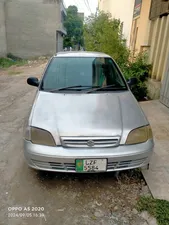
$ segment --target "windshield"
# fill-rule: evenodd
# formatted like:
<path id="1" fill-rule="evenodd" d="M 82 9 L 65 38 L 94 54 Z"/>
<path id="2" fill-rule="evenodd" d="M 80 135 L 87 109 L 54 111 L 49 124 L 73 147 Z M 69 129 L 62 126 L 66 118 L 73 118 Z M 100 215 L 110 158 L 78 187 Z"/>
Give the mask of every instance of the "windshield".
<path id="1" fill-rule="evenodd" d="M 65 90 L 74 91 L 88 89 L 96 87 L 105 87 L 109 85 L 120 88 L 121 86 L 124 91 L 124 87 L 127 89 L 126 85 L 122 76 L 120 72 L 115 64 L 111 58 L 105 58 L 83 57 L 54 57 L 48 67 L 43 78 L 41 86 L 41 90 L 48 91 L 54 91 L 52 90 L 61 91 Z M 112 89 L 101 89 L 105 91 L 109 91 Z"/>

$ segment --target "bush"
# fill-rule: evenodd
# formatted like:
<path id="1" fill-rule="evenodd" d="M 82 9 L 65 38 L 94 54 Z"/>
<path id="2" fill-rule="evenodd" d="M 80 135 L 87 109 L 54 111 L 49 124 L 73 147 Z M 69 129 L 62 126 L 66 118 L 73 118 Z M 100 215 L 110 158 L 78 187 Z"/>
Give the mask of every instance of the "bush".
<path id="1" fill-rule="evenodd" d="M 138 101 L 144 100 L 147 95 L 147 89 L 146 82 L 149 76 L 151 68 L 151 66 L 152 65 L 148 64 L 148 57 L 146 53 L 139 53 L 135 58 L 133 61 L 128 61 L 122 69 L 122 71 L 124 75 L 127 80 L 133 77 L 137 78 L 138 82 L 137 84 L 132 87 L 132 91 L 134 95 Z"/>

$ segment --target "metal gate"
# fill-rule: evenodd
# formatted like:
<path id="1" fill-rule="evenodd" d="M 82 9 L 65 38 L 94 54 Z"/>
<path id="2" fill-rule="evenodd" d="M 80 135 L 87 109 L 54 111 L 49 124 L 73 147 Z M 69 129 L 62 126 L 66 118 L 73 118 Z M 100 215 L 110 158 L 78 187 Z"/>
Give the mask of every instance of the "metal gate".
<path id="1" fill-rule="evenodd" d="M 169 56 L 168 54 L 168 59 L 166 69 L 162 83 L 162 86 L 160 94 L 160 102 L 168 107 L 169 107 Z"/>

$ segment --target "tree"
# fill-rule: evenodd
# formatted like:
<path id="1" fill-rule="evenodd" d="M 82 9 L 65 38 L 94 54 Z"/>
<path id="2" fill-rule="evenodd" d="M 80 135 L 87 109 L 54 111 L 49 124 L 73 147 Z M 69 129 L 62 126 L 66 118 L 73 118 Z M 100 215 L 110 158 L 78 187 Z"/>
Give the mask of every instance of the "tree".
<path id="1" fill-rule="evenodd" d="M 115 59 L 119 65 L 126 64 L 127 59 L 128 61 L 129 52 L 126 46 L 126 41 L 123 37 L 122 32 L 122 24 L 120 20 L 114 19 L 112 19 L 110 14 L 102 12 L 98 12 L 98 14 L 88 17 L 84 26 L 84 34 L 85 46 L 86 50 L 91 51 L 95 51 L 107 53 Z"/>
<path id="2" fill-rule="evenodd" d="M 117 62 L 127 80 L 132 77 L 136 77 L 138 82 L 135 86 L 132 87 L 132 91 L 135 96 L 138 100 L 142 100 L 146 97 L 147 93 L 146 81 L 151 67 L 148 63 L 146 55 L 142 54 L 137 55 L 134 61 L 130 61 L 130 52 L 126 45 L 126 41 L 123 37 L 122 32 L 122 23 L 116 19 L 112 19 L 110 14 L 102 12 L 98 12 L 98 13 L 87 18 L 85 22 L 84 29 L 84 39 L 85 47 L 87 51 L 92 51 L 103 52 L 111 56 Z"/>
<path id="3" fill-rule="evenodd" d="M 67 10 L 67 15 L 66 19 L 64 23 L 64 25 L 67 30 L 67 34 L 64 39 L 64 47 L 74 47 L 75 45 L 82 46 L 83 46 L 83 23 L 82 19 L 78 16 L 78 10 L 76 6 L 69 6 Z"/>

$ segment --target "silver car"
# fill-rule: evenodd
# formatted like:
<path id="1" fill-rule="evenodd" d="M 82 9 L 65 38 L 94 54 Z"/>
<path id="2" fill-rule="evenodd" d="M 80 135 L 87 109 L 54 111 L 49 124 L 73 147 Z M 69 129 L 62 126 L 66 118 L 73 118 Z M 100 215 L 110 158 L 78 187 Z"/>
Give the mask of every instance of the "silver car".
<path id="1" fill-rule="evenodd" d="M 24 139 L 24 155 L 29 166 L 35 169 L 41 170 L 63 172 L 103 172 L 116 171 L 144 167 L 148 165 L 153 151 L 154 143 L 151 128 L 148 121 L 132 93 L 129 88 L 137 81 L 133 78 L 126 82 L 118 66 L 110 56 L 103 53 L 87 52 L 59 52 L 49 62 L 40 81 L 34 77 L 28 78 L 27 83 L 34 86 L 38 87 L 36 97 L 30 114 L 25 126 Z"/>

